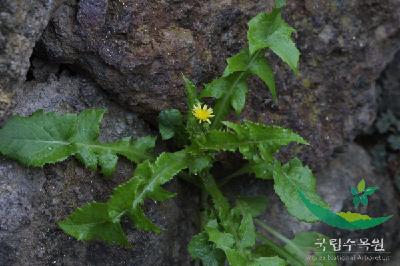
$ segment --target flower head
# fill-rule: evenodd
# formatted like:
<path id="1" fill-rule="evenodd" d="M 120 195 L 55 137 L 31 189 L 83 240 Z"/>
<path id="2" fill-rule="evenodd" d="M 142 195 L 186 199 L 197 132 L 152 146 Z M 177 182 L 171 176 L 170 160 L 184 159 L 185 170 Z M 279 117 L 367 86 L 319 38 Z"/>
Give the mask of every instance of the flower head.
<path id="1" fill-rule="evenodd" d="M 214 117 L 213 113 L 213 109 L 211 107 L 209 108 L 205 103 L 203 107 L 200 102 L 199 104 L 194 105 L 192 111 L 193 115 L 199 120 L 199 123 L 206 122 L 210 124 L 211 123 L 210 118 Z"/>

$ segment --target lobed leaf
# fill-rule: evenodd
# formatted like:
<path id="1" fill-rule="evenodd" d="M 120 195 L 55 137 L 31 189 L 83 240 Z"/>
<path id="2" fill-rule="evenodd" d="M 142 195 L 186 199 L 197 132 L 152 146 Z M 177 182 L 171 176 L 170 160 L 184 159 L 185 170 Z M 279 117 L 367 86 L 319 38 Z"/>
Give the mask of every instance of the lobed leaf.
<path id="1" fill-rule="evenodd" d="M 114 172 L 118 159 L 118 155 L 122 155 L 133 162 L 138 163 L 144 160 L 151 158 L 150 149 L 154 148 L 155 138 L 149 137 L 145 137 L 134 141 L 129 138 L 126 138 L 113 143 L 100 143 L 99 139 L 99 127 L 105 111 L 101 109 L 87 109 L 78 114 L 67 114 L 63 115 L 52 112 L 47 113 L 41 110 L 34 113 L 29 117 L 16 116 L 10 119 L 0 131 L 0 153 L 21 163 L 28 166 L 41 167 L 46 164 L 56 163 L 64 160 L 70 156 L 74 155 L 87 167 L 92 170 L 96 170 L 99 165 L 104 175 L 110 175 Z"/>
<path id="2" fill-rule="evenodd" d="M 308 143 L 299 135 L 288 129 L 275 126 L 268 126 L 247 121 L 241 124 L 234 123 L 226 121 L 222 123 L 227 126 L 228 131 L 211 130 L 201 138 L 196 141 L 200 148 L 200 149 L 218 151 L 234 151 L 239 150 L 247 160 L 255 160 L 262 159 L 268 161 L 273 161 L 273 156 L 280 148 L 293 142 L 304 144 Z"/>
<path id="3" fill-rule="evenodd" d="M 153 164 L 148 161 L 146 161 L 138 165 L 132 178 L 115 189 L 112 195 L 108 201 L 104 203 L 90 203 L 79 209 L 75 210 L 72 214 L 59 224 L 65 233 L 82 240 L 103 240 L 109 243 L 127 245 L 126 237 L 121 228 L 121 219 L 125 214 L 129 217 L 138 229 L 159 233 L 160 229 L 149 220 L 145 215 L 142 206 L 146 198 L 161 201 L 169 199 L 176 194 L 164 190 L 161 186 L 170 180 L 183 169 L 187 168 L 186 150 L 173 153 L 162 153 Z"/>

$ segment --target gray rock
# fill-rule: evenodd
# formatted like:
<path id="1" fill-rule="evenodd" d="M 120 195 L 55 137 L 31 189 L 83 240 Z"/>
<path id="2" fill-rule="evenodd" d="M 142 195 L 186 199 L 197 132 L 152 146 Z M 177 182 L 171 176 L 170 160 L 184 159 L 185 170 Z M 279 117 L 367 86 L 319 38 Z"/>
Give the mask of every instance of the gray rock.
<path id="1" fill-rule="evenodd" d="M 400 69 L 400 53 L 397 53 L 395 57 L 391 63 L 387 66 L 380 79 L 378 83 L 378 86 L 380 94 L 380 111 L 383 112 L 390 110 L 398 117 L 400 117 L 400 75 L 399 77 Z"/>
<path id="2" fill-rule="evenodd" d="M 14 89 L 18 87 L 25 80 L 30 63 L 29 60 L 36 42 L 49 21 L 52 10 L 59 4 L 60 0 L 2 0 L 0 3 L 0 117 L 5 113 L 10 106 Z"/>
<path id="3" fill-rule="evenodd" d="M 146 204 L 146 210 L 150 217 L 165 230 L 159 235 L 135 231 L 127 222 L 125 226 L 128 237 L 135 247 L 131 249 L 107 246 L 101 243 L 84 243 L 67 236 L 57 226 L 57 221 L 63 219 L 76 208 L 90 201 L 102 201 L 108 198 L 113 188 L 131 176 L 133 169 L 130 163 L 124 160 L 120 161 L 117 171 L 111 179 L 107 179 L 86 169 L 73 158 L 59 164 L 46 166 L 42 169 L 30 169 L 3 158 L 0 161 L 0 265 L 170 265 L 187 265 L 191 262 L 185 247 L 194 233 L 194 220 L 197 211 L 189 206 L 196 205 L 196 197 L 190 194 L 190 190 L 178 182 L 172 182 L 167 188 L 180 194 L 176 199 L 162 204 L 150 202 Z M 15 104 L 11 113 L 27 115 L 38 109 L 62 112 L 76 112 L 89 107 L 107 108 L 108 112 L 102 124 L 102 140 L 112 140 L 127 136 L 137 137 L 154 133 L 134 114 L 123 110 L 116 104 L 107 99 L 106 95 L 92 82 L 79 76 L 68 76 L 65 72 L 59 78 L 53 75 L 47 83 L 28 82 L 16 91 Z"/>
<path id="4" fill-rule="evenodd" d="M 68 0 L 56 12 L 40 41 L 37 51 L 54 61 L 67 63 L 84 70 L 99 84 L 119 101 L 132 110 L 136 110 L 154 122 L 154 117 L 160 110 L 171 107 L 184 108 L 181 72 L 194 80 L 199 85 L 209 81 L 224 70 L 226 58 L 236 52 L 245 45 L 247 20 L 259 12 L 270 10 L 274 1 L 143 1 L 116 1 Z M 375 94 L 374 81 L 399 47 L 400 11 L 400 1 L 392 0 L 366 2 L 362 0 L 340 1 L 307 0 L 303 1 L 290 1 L 284 12 L 291 25 L 297 29 L 296 41 L 301 52 L 300 74 L 296 77 L 274 56 L 270 57 L 277 75 L 279 102 L 277 107 L 271 106 L 271 97 L 260 82 L 254 82 L 244 116 L 261 122 L 282 124 L 294 128 L 310 141 L 312 145 L 304 151 L 303 158 L 314 167 L 323 165 L 336 148 L 369 126 L 375 118 Z"/>

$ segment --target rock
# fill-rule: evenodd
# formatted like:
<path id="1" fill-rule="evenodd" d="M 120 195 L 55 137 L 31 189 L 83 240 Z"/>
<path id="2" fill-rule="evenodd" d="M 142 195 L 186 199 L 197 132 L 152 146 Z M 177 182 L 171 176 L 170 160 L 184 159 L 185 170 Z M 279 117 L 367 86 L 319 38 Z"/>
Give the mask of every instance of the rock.
<path id="1" fill-rule="evenodd" d="M 131 249 L 107 246 L 101 243 L 84 243 L 65 235 L 57 226 L 57 221 L 63 219 L 76 208 L 90 201 L 102 201 L 109 197 L 113 188 L 131 176 L 133 169 L 130 163 L 124 159 L 120 161 L 117 171 L 111 179 L 106 179 L 100 175 L 88 170 L 72 158 L 58 164 L 46 166 L 42 169 L 33 169 L 22 166 L 15 162 L 0 158 L 0 265 L 170 265 L 187 265 L 191 262 L 185 247 L 195 231 L 193 217 L 197 217 L 195 208 L 189 206 L 196 205 L 196 198 L 184 184 L 173 182 L 167 188 L 180 194 L 176 199 L 160 204 L 150 202 L 146 203 L 146 211 L 154 222 L 165 229 L 160 235 L 140 232 L 133 229 L 127 222 L 125 226 L 128 237 L 135 247 Z M 111 102 L 108 98 L 93 82 L 78 75 L 70 76 L 64 71 L 59 78 L 52 74 L 47 82 L 28 82 L 17 89 L 11 113 L 27 115 L 38 109 L 62 112 L 76 112 L 89 107 L 107 108 L 108 112 L 102 124 L 102 140 L 113 140 L 127 136 L 137 137 L 154 133 L 134 114 L 124 110 L 115 103 Z"/>
<path id="2" fill-rule="evenodd" d="M 382 76 L 378 82 L 380 94 L 380 111 L 383 112 L 390 110 L 394 113 L 395 116 L 400 117 L 400 104 L 399 106 L 400 98 L 400 80 L 399 76 L 400 70 L 400 53 L 397 53 L 395 57 L 392 62 L 388 65 L 382 75 Z"/>
<path id="3" fill-rule="evenodd" d="M 48 22 L 52 11 L 58 4 L 59 0 L 2 0 L 0 4 L 0 117 L 4 114 L 11 105 L 13 92 L 17 87 L 21 85 L 21 82 L 25 80 L 30 63 L 29 60 L 34 46 Z"/>
<path id="4" fill-rule="evenodd" d="M 84 70 L 103 88 L 116 97 L 117 101 L 153 120 L 160 110 L 172 107 L 184 108 L 181 72 L 191 78 L 199 85 L 209 81 L 224 70 L 226 58 L 236 52 L 246 44 L 246 22 L 257 13 L 271 9 L 274 1 L 219 1 L 215 2 L 193 1 L 116 1 L 68 0 L 58 9 L 42 37 L 37 49 L 38 53 L 54 61 L 66 63 Z M 291 25 L 297 29 L 296 41 L 301 52 L 300 74 L 296 77 L 274 56 L 270 57 L 277 76 L 279 99 L 279 107 L 271 106 L 271 97 L 260 82 L 255 82 L 249 94 L 249 104 L 244 113 L 245 117 L 263 122 L 285 125 L 295 129 L 311 142 L 311 147 L 305 150 L 303 157 L 314 167 L 323 165 L 335 149 L 369 126 L 375 118 L 375 94 L 374 81 L 399 47 L 400 5 L 398 1 L 392 0 L 366 2 L 361 0 L 343 1 L 290 1 L 284 12 Z"/>

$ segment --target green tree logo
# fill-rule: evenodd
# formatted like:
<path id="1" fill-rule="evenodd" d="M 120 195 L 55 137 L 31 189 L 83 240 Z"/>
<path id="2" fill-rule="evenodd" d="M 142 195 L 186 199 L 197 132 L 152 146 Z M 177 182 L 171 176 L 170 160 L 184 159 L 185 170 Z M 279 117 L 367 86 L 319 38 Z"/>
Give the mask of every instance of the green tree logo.
<path id="1" fill-rule="evenodd" d="M 360 204 L 367 208 L 368 204 L 368 197 L 374 194 L 378 189 L 378 187 L 366 187 L 366 183 L 364 179 L 363 179 L 358 183 L 357 188 L 353 187 L 351 187 L 351 193 L 353 196 L 353 204 L 355 208 L 358 208 Z"/>

